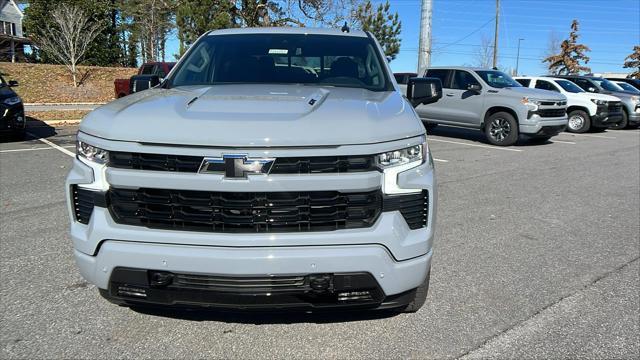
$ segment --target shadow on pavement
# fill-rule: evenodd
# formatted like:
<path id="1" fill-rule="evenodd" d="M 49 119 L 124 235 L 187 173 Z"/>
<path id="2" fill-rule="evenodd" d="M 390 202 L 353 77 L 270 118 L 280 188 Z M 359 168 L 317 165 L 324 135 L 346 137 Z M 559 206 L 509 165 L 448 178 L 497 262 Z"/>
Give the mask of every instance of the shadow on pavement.
<path id="1" fill-rule="evenodd" d="M 142 314 L 177 319 L 193 321 L 212 321 L 230 323 L 252 324 L 256 325 L 277 324 L 308 323 L 314 323 L 318 324 L 363 321 L 389 318 L 398 315 L 400 312 L 387 310 L 383 311 L 360 310 L 342 311 L 325 311 L 309 313 L 301 312 L 262 312 L 252 311 L 248 312 L 200 309 L 176 309 L 156 307 L 138 307 L 132 306 L 131 310 Z"/>
<path id="2" fill-rule="evenodd" d="M 472 141 L 483 145 L 496 146 L 487 141 L 486 137 L 483 131 L 476 129 L 458 127 L 443 125 L 439 125 L 427 131 L 427 135 L 446 137 L 451 138 L 453 140 L 457 139 L 462 140 Z M 518 146 L 536 146 L 553 144 L 549 141 L 542 141 L 538 139 L 521 136 L 520 137 L 515 145 Z"/>
<path id="3" fill-rule="evenodd" d="M 56 131 L 54 127 L 51 126 L 40 120 L 31 117 L 27 117 L 27 124 L 26 133 L 30 133 L 23 136 L 18 136 L 11 134 L 2 134 L 0 137 L 0 142 L 4 143 L 17 142 L 26 142 L 28 143 L 34 141 L 39 138 L 47 138 L 56 135 Z M 28 135 L 30 134 L 34 136 Z"/>

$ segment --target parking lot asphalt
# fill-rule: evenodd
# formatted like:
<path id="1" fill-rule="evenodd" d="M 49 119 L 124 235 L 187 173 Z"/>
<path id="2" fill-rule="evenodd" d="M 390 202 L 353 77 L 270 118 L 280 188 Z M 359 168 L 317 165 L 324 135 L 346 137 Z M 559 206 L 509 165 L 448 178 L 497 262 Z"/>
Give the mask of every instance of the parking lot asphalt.
<path id="1" fill-rule="evenodd" d="M 458 128 L 437 127 L 428 137 L 436 163 L 440 194 L 430 293 L 424 307 L 418 313 L 397 315 L 370 313 L 267 314 L 191 311 L 144 311 L 115 306 L 101 299 L 96 288 L 82 280 L 74 264 L 62 183 L 71 164 L 76 127 L 31 127 L 29 141 L 0 143 L 0 358 L 102 357 L 171 358 L 231 357 L 236 358 L 458 358 L 546 358 L 573 357 L 640 358 L 640 259 L 640 129 L 574 135 L 565 133 L 540 146 L 527 142 L 501 149 L 482 142 L 480 133 Z"/>

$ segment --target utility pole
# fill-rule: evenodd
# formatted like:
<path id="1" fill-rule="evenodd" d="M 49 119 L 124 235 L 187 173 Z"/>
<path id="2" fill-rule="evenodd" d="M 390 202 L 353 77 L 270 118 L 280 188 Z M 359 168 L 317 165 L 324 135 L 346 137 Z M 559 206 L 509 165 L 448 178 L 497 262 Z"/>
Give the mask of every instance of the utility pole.
<path id="1" fill-rule="evenodd" d="M 496 0 L 496 5 L 495 26 L 494 40 L 493 59 L 493 68 L 497 68 L 497 62 L 498 46 L 498 42 L 499 20 L 499 16 L 500 0 Z"/>
<path id="2" fill-rule="evenodd" d="M 515 75 L 518 76 L 519 57 L 520 49 L 520 44 L 522 40 L 524 40 L 523 38 L 519 38 L 518 41 L 517 53 L 516 66 L 515 71 Z"/>
<path id="3" fill-rule="evenodd" d="M 419 44 L 418 65 L 418 76 L 424 75 L 426 69 L 430 66 L 431 46 L 431 37 L 432 32 L 431 30 L 432 10 L 433 4 L 432 0 L 422 0 Z"/>

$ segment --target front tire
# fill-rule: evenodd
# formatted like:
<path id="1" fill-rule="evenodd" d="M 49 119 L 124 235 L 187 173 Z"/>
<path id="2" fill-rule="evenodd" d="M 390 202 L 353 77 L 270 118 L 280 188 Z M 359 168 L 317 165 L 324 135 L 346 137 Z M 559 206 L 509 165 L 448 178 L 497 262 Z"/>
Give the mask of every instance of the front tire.
<path id="1" fill-rule="evenodd" d="M 610 129 L 616 130 L 620 130 L 626 128 L 628 125 L 628 115 L 626 109 L 623 109 L 622 114 L 622 120 L 618 123 L 611 126 Z"/>
<path id="2" fill-rule="evenodd" d="M 589 115 L 585 112 L 581 110 L 575 110 L 569 113 L 568 118 L 567 131 L 574 133 L 584 133 L 588 131 L 591 127 L 591 123 Z"/>
<path id="3" fill-rule="evenodd" d="M 501 146 L 509 146 L 514 144 L 517 142 L 519 133 L 517 121 L 515 119 L 512 115 L 506 112 L 498 112 L 488 117 L 485 123 L 485 134 L 489 142 L 494 145 Z"/>
<path id="4" fill-rule="evenodd" d="M 412 301 L 401 310 L 404 312 L 409 313 L 413 313 L 418 311 L 425 303 L 427 298 L 430 280 L 430 271 L 429 271 L 424 282 L 417 288 Z"/>

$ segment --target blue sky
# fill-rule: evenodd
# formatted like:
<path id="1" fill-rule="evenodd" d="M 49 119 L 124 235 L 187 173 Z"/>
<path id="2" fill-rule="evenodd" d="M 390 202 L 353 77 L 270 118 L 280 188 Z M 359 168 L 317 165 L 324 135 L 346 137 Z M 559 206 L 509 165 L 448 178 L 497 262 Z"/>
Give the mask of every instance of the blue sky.
<path id="1" fill-rule="evenodd" d="M 633 46 L 640 44 L 640 0 L 501 0 L 499 54 L 499 65 L 503 68 L 515 68 L 518 39 L 522 37 L 519 66 L 519 74 L 535 75 L 546 73 L 546 67 L 540 62 L 547 50 L 550 33 L 554 31 L 561 40 L 568 36 L 572 19 L 578 19 L 580 23 L 580 41 L 591 48 L 589 65 L 594 72 L 621 72 L 624 58 L 631 53 Z M 432 65 L 473 65 L 483 37 L 493 42 L 495 7 L 495 0 L 433 0 L 433 46 Z M 413 71 L 417 68 L 417 56 L 421 0 L 390 0 L 392 10 L 397 11 L 402 22 L 402 46 L 399 55 L 390 63 L 394 72 Z M 178 44 L 174 36 L 168 43 L 168 54 L 177 53 Z"/>

